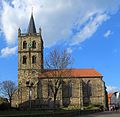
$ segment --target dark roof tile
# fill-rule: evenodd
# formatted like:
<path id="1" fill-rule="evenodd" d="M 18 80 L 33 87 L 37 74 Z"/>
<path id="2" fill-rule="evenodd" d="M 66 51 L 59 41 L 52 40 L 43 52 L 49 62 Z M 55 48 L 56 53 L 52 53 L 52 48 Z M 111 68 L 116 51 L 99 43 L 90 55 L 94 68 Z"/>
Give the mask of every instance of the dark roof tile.
<path id="1" fill-rule="evenodd" d="M 31 16 L 28 28 L 28 34 L 35 34 L 36 33 L 36 29 L 33 16 L 33 14 L 32 12 Z"/>

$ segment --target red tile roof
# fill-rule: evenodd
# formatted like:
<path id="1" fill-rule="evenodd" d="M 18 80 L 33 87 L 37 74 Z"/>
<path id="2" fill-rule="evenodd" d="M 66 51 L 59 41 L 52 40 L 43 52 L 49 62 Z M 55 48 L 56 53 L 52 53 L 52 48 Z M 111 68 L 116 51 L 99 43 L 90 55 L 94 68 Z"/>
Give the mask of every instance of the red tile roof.
<path id="1" fill-rule="evenodd" d="M 71 76 L 70 74 L 70 77 L 90 77 L 88 78 L 92 77 L 90 78 L 95 77 L 102 77 L 102 75 L 94 69 L 66 69 L 64 70 L 59 70 L 60 71 L 70 72 Z M 45 70 L 40 76 L 39 74 L 39 78 L 44 78 L 44 77 L 49 75 L 49 76 L 53 77 L 51 76 L 55 76 L 52 74 L 56 71 L 58 70 L 56 70 Z"/>
<path id="2" fill-rule="evenodd" d="M 108 98 L 111 98 L 114 93 L 109 93 L 108 96 Z"/>
<path id="3" fill-rule="evenodd" d="M 111 102 L 111 99 L 112 95 L 116 92 L 112 93 L 109 93 L 108 96 L 108 104 L 112 103 Z"/>

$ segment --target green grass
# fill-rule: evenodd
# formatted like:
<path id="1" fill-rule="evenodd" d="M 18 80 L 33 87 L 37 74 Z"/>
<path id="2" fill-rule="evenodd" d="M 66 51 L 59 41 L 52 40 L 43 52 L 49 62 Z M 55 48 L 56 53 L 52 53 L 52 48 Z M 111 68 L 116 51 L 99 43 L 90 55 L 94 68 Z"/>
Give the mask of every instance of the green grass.
<path id="1" fill-rule="evenodd" d="M 72 109 L 68 108 L 70 109 L 64 108 L 60 108 L 62 109 L 50 110 L 30 110 L 32 111 L 28 110 L 24 110 L 16 111 L 18 110 L 10 111 L 0 111 L 0 117 L 9 116 L 11 116 L 9 117 L 20 115 L 18 116 L 22 115 L 20 116 L 25 115 L 43 115 L 57 113 L 63 113 L 69 111 L 74 109 Z"/>
<path id="2" fill-rule="evenodd" d="M 9 117 L 20 115 L 18 116 L 22 115 L 20 116 L 25 115 L 43 115 L 57 113 L 63 113 L 68 111 L 63 109 L 62 109 L 59 109 L 55 110 L 35 110 L 37 111 L 33 110 L 29 111 L 31 110 L 25 110 L 15 111 L 17 110 L 11 111 L 0 111 L 0 117 L 9 116 L 11 116 Z"/>
<path id="3" fill-rule="evenodd" d="M 22 115 L 20 116 L 25 115 L 43 115 L 57 113 L 62 113 L 72 111 L 76 111 L 81 110 L 80 107 L 76 106 L 68 106 L 70 107 L 66 107 L 54 110 L 19 110 L 5 111 L 0 111 L 0 117 L 9 116 L 11 116 L 9 117 L 20 115 L 18 116 Z M 99 108 L 94 106 L 95 105 L 91 105 L 87 107 L 84 107 L 85 110 L 94 110 Z"/>
<path id="4" fill-rule="evenodd" d="M 68 107 L 64 107 L 61 109 L 66 110 L 81 110 L 81 108 L 77 106 L 70 106 Z"/>
<path id="5" fill-rule="evenodd" d="M 25 111 L 19 111 L 13 110 L 15 111 L 0 111 L 0 116 L 11 116 L 24 115 L 40 115 L 52 113 L 49 111 L 29 111 L 31 110 Z"/>

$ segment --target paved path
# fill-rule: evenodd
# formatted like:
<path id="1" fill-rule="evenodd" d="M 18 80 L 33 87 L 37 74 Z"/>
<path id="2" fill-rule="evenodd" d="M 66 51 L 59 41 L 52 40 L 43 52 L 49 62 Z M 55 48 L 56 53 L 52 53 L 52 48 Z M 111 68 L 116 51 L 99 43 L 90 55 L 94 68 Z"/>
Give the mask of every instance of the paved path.
<path id="1" fill-rule="evenodd" d="M 107 112 L 102 112 L 88 115 L 76 116 L 79 117 L 120 117 L 120 112 L 113 112 L 107 111 L 109 112 L 105 111 Z"/>

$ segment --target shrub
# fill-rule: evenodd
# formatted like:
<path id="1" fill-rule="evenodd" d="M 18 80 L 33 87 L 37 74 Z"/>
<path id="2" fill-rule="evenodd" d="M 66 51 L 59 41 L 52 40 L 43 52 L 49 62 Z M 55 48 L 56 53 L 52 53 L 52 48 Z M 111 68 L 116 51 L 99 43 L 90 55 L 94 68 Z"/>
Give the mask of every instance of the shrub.
<path id="1" fill-rule="evenodd" d="M 83 107 L 87 110 L 98 109 L 103 110 L 104 106 L 100 104 L 90 104 L 89 106 L 85 107 Z"/>
<path id="2" fill-rule="evenodd" d="M 6 110 L 10 109 L 10 105 L 7 99 L 2 97 L 0 97 L 0 110 Z"/>
<path id="3" fill-rule="evenodd" d="M 4 102 L 0 104 L 0 110 L 9 110 L 10 109 L 10 105 L 11 104 L 7 103 Z"/>

